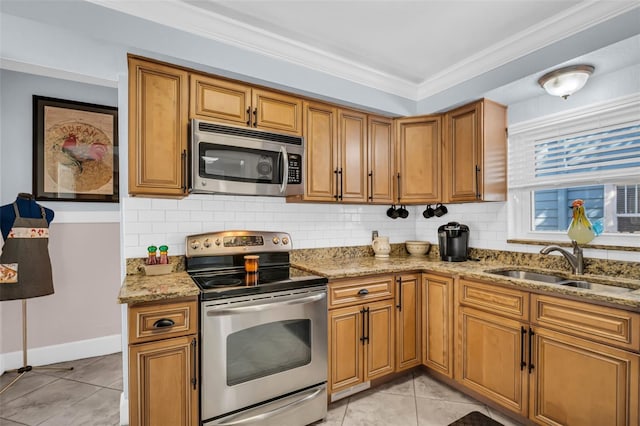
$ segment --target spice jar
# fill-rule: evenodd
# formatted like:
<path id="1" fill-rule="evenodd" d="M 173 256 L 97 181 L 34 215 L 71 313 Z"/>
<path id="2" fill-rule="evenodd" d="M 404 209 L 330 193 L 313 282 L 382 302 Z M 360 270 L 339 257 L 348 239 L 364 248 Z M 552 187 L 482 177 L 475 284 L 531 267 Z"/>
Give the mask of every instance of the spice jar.
<path id="1" fill-rule="evenodd" d="M 157 251 L 157 247 L 152 245 L 147 248 L 148 252 L 147 265 L 155 265 L 158 263 L 156 255 Z"/>
<path id="2" fill-rule="evenodd" d="M 163 245 L 159 247 L 160 254 L 159 263 L 162 264 L 169 264 L 167 252 L 168 250 L 168 246 L 164 245 Z"/>

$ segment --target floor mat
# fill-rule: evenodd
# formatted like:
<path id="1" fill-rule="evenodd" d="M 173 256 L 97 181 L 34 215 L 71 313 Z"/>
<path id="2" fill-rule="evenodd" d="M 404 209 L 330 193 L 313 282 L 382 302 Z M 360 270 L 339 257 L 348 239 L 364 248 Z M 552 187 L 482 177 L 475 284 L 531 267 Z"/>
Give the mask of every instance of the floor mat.
<path id="1" fill-rule="evenodd" d="M 503 426 L 502 424 L 481 413 L 477 411 L 474 411 L 467 414 L 466 415 L 450 424 L 449 426 Z"/>

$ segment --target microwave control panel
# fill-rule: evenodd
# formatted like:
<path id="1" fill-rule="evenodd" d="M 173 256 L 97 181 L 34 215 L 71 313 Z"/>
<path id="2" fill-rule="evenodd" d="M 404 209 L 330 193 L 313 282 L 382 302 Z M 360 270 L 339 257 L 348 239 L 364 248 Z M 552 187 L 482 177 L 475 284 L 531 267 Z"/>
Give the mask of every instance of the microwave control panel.
<path id="1" fill-rule="evenodd" d="M 302 156 L 298 154 L 288 154 L 288 177 L 287 184 L 302 184 Z"/>

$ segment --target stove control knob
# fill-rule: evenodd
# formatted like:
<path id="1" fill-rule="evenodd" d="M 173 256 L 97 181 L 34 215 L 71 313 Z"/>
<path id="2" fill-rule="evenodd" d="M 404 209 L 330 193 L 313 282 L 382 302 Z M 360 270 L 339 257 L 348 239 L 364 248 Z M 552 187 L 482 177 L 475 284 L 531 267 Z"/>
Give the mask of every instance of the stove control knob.
<path id="1" fill-rule="evenodd" d="M 215 244 L 217 245 L 215 246 L 219 246 L 221 245 L 221 241 L 220 239 L 216 239 Z"/>
<path id="2" fill-rule="evenodd" d="M 278 243 L 279 245 L 280 239 L 276 236 L 274 236 L 272 240 L 273 243 L 277 245 Z"/>
<path id="3" fill-rule="evenodd" d="M 195 250 L 199 248 L 200 246 L 200 242 L 197 240 L 192 240 L 190 243 L 190 247 Z"/>
<path id="4" fill-rule="evenodd" d="M 205 248 L 207 248 L 211 247 L 211 241 L 209 239 L 205 239 L 204 243 L 203 244 Z"/>
<path id="5" fill-rule="evenodd" d="M 283 237 L 282 240 L 282 244 L 284 245 L 288 245 L 289 243 L 289 239 L 287 237 Z"/>

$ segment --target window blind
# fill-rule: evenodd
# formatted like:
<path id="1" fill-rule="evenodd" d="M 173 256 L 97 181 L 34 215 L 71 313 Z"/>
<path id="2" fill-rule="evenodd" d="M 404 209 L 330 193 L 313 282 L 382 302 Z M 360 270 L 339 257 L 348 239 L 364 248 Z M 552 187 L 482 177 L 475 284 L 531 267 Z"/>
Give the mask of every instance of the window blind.
<path id="1" fill-rule="evenodd" d="M 616 183 L 640 183 L 640 98 L 632 102 L 627 102 L 574 115 L 570 118 L 562 121 L 552 121 L 509 135 L 509 189 L 540 189 L 593 184 Z"/>

